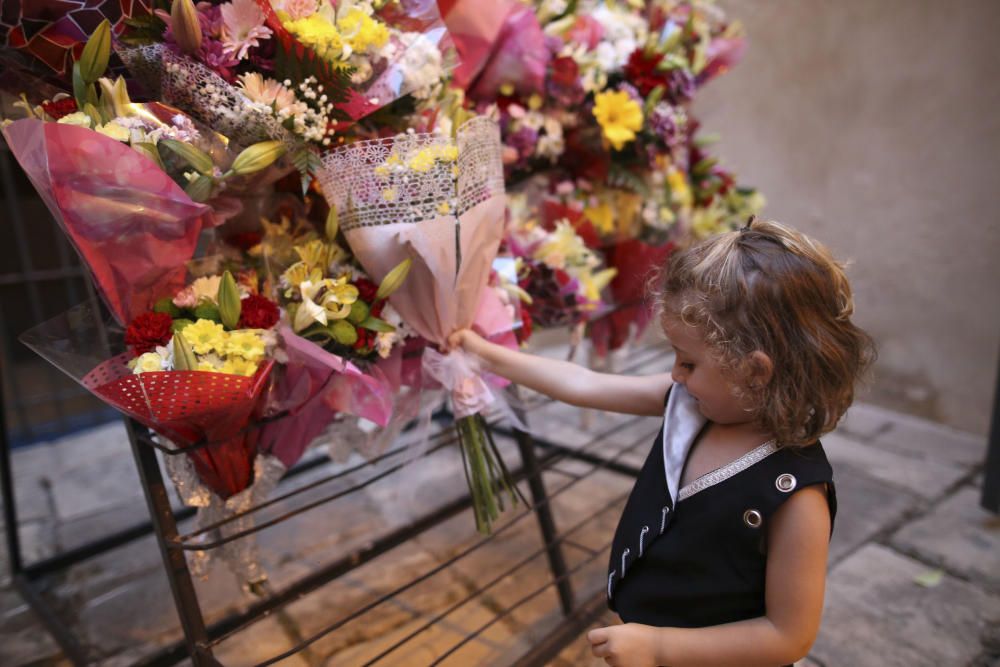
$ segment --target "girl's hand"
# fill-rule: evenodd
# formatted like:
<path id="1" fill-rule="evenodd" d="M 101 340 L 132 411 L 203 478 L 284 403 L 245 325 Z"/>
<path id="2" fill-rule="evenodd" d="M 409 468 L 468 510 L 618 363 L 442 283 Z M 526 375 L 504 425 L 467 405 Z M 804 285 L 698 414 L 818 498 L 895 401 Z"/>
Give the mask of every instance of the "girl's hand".
<path id="1" fill-rule="evenodd" d="M 449 336 L 447 341 L 448 351 L 459 349 L 467 352 L 474 353 L 482 349 L 482 343 L 487 342 L 481 336 L 470 329 L 460 329 L 454 332 Z"/>
<path id="2" fill-rule="evenodd" d="M 657 629 L 651 626 L 634 623 L 627 623 L 591 630 L 587 635 L 594 656 L 604 658 L 605 662 L 613 667 L 657 667 Z"/>

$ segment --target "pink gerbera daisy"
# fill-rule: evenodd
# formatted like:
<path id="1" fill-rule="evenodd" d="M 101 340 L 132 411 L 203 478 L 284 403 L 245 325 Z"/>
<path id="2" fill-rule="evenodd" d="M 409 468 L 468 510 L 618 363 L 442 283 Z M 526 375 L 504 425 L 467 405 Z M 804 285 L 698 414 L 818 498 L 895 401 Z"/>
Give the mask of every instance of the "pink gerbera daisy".
<path id="1" fill-rule="evenodd" d="M 265 19 L 264 14 L 253 0 L 235 0 L 220 7 L 223 22 L 222 35 L 222 42 L 226 53 L 240 60 L 246 58 L 248 50 L 259 46 L 259 40 L 266 39 L 272 35 L 271 29 L 264 25 Z"/>

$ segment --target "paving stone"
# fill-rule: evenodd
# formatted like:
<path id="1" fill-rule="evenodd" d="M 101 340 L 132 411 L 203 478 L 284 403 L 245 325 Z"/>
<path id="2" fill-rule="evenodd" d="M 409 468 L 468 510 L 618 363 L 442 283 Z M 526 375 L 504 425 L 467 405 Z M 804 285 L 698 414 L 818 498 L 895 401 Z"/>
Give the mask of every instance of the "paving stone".
<path id="1" fill-rule="evenodd" d="M 938 667 L 942 665 L 965 665 L 979 654 L 979 636 L 987 621 L 1000 615 L 1000 597 L 986 593 L 979 588 L 947 575 L 935 587 L 922 587 L 913 580 L 928 570 L 928 566 L 878 545 L 867 545 L 835 567 L 828 579 L 823 622 L 819 636 L 809 656 L 824 665 L 879 665 L 883 667 Z"/>
<path id="2" fill-rule="evenodd" d="M 967 433 L 939 424 L 907 415 L 896 413 L 888 413 L 893 415 L 890 427 L 872 438 L 870 442 L 875 446 L 916 458 L 940 462 L 948 462 L 968 467 L 981 464 L 985 460 L 986 450 L 986 442 L 985 437 Z"/>
<path id="3" fill-rule="evenodd" d="M 904 526 L 890 540 L 894 546 L 923 560 L 940 564 L 947 569 L 984 584 L 995 592 L 1000 592 L 1000 517 L 986 511 L 979 506 L 979 491 L 969 487 L 965 487 L 935 507 L 929 514 Z"/>
<path id="4" fill-rule="evenodd" d="M 882 481 L 927 499 L 936 498 L 966 474 L 967 470 L 953 463 L 914 458 L 875 446 L 861 443 L 835 432 L 823 437 L 824 450 L 835 468 L 845 464 L 862 471 L 871 478 Z"/>
<path id="5" fill-rule="evenodd" d="M 863 442 L 869 441 L 879 434 L 889 429 L 897 417 L 896 413 L 868 404 L 862 404 L 856 403 L 850 407 L 838 425 L 836 430 L 847 436 Z"/>
<path id="6" fill-rule="evenodd" d="M 835 563 L 881 532 L 896 524 L 909 512 L 924 505 L 916 496 L 871 477 L 847 463 L 834 466 L 834 480 L 836 485 L 838 508 L 829 553 L 830 562 Z"/>

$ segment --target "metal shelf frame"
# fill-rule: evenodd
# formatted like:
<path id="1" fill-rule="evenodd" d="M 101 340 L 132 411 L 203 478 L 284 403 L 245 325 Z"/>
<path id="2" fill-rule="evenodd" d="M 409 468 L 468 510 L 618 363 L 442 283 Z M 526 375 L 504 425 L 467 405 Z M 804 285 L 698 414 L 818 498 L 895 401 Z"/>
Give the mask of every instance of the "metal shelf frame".
<path id="1" fill-rule="evenodd" d="M 337 501 L 391 475 L 405 474 L 407 465 L 418 458 L 402 456 L 406 445 L 397 445 L 374 459 L 325 476 L 276 495 L 235 516 L 188 533 L 181 533 L 177 524 L 193 515 L 192 508 L 172 509 L 156 452 L 159 446 L 146 428 L 126 418 L 127 433 L 151 519 L 38 562 L 25 564 L 19 542 L 10 445 L 0 409 L 0 469 L 7 549 L 14 584 L 74 665 L 90 664 L 88 653 L 43 595 L 45 576 L 154 533 L 184 638 L 147 656 L 139 664 L 149 666 L 173 665 L 187 657 L 198 667 L 220 664 L 214 654 L 215 647 L 263 618 L 471 507 L 471 498 L 466 494 L 443 504 L 408 525 L 375 537 L 362 547 L 316 569 L 291 584 L 215 622 L 207 625 L 184 553 L 209 550 L 288 521 L 301 514 Z M 535 515 L 541 537 L 539 548 L 438 614 L 366 664 L 371 664 L 399 650 L 425 630 L 544 553 L 552 579 L 508 607 L 498 611 L 494 619 L 470 633 L 431 663 L 437 665 L 514 610 L 551 588 L 556 589 L 564 620 L 516 664 L 544 664 L 605 608 L 603 593 L 579 602 L 569 582 L 573 574 L 603 555 L 606 549 L 590 550 L 586 559 L 569 569 L 561 547 L 573 537 L 588 521 L 558 531 L 552 510 L 552 500 L 600 470 L 635 477 L 639 470 L 621 461 L 622 457 L 649 445 L 646 436 L 608 456 L 595 449 L 609 433 L 599 433 L 578 449 L 533 437 L 530 433 L 493 424 L 494 433 L 514 438 L 522 464 L 511 472 L 515 480 L 528 486 L 531 507 L 507 511 L 513 515 L 492 531 L 442 563 L 339 618 L 285 652 L 259 664 L 263 667 L 289 657 L 412 587 L 500 539 L 529 515 Z M 254 527 L 208 542 L 194 541 L 211 530 L 251 514 L 255 514 L 351 475 L 370 471 L 364 479 L 257 523 Z M 554 491 L 547 488 L 542 474 L 569 458 L 591 466 Z M 423 457 L 458 443 L 453 428 L 437 431 Z M 293 467 L 284 478 L 293 478 L 326 462 L 321 457 Z M 636 352 L 628 365 L 636 369 L 649 359 L 650 350 Z M 547 403 L 549 398 L 527 402 L 521 417 Z M 598 512 L 611 511 L 625 502 L 624 494 Z M 165 450 L 166 455 L 176 455 L 184 450 Z"/>

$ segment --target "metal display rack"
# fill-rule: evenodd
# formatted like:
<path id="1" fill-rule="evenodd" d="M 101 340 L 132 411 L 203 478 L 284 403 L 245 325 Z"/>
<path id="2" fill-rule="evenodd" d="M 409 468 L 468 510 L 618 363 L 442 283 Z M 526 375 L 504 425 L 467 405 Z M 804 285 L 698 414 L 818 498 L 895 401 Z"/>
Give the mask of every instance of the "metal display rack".
<path id="1" fill-rule="evenodd" d="M 177 524 L 195 513 L 192 508 L 172 509 L 156 452 L 175 457 L 192 449 L 172 450 L 155 441 L 146 427 L 126 418 L 127 432 L 151 519 L 34 563 L 25 563 L 20 548 L 9 442 L 0 409 L 0 471 L 7 546 L 14 585 L 74 664 L 88 664 L 87 652 L 42 594 L 46 576 L 152 533 L 156 538 L 184 638 L 145 657 L 137 664 L 153 666 L 174 664 L 188 657 L 196 667 L 221 665 L 213 653 L 219 644 L 311 592 L 386 553 L 471 507 L 472 501 L 467 493 L 402 526 L 375 538 L 349 553 L 310 572 L 296 581 L 215 622 L 206 624 L 185 553 L 215 549 L 232 541 L 268 529 L 321 506 L 327 506 L 384 478 L 406 474 L 406 467 L 415 460 L 458 443 L 453 427 L 437 431 L 419 458 L 401 456 L 406 447 L 397 443 L 379 457 L 319 478 L 286 492 L 279 486 L 271 498 L 236 515 L 184 534 Z M 604 610 L 604 587 L 582 601 L 574 593 L 569 579 L 587 565 L 604 558 L 611 541 L 599 549 L 589 549 L 586 557 L 570 569 L 563 554 L 563 542 L 601 512 L 623 506 L 627 493 L 613 498 L 604 508 L 572 526 L 557 528 L 551 502 L 600 470 L 635 477 L 640 470 L 623 462 L 621 458 L 649 447 L 646 435 L 609 455 L 598 447 L 609 433 L 597 433 L 582 447 L 570 447 L 493 424 L 494 433 L 515 439 L 521 466 L 511 469 L 515 481 L 527 483 L 531 507 L 512 509 L 495 530 L 432 568 L 338 618 L 284 652 L 265 661 L 260 666 L 273 664 L 297 653 L 363 615 L 500 539 L 531 514 L 535 517 L 541 538 L 539 547 L 429 619 L 364 664 L 373 664 L 401 649 L 422 632 L 544 553 L 551 579 L 505 608 L 497 610 L 493 619 L 470 632 L 429 664 L 437 665 L 516 610 L 550 589 L 557 591 L 563 620 L 515 663 L 519 665 L 539 665 L 552 658 Z M 354 474 L 368 474 L 364 479 L 227 536 L 207 542 L 198 540 L 211 530 Z M 556 489 L 548 489 L 542 474 L 567 458 L 590 466 Z M 635 352 L 625 365 L 633 370 L 664 354 L 661 349 L 649 348 Z M 316 458 L 293 467 L 283 479 L 295 477 L 326 462 Z M 542 397 L 525 402 L 521 418 L 551 401 Z"/>

